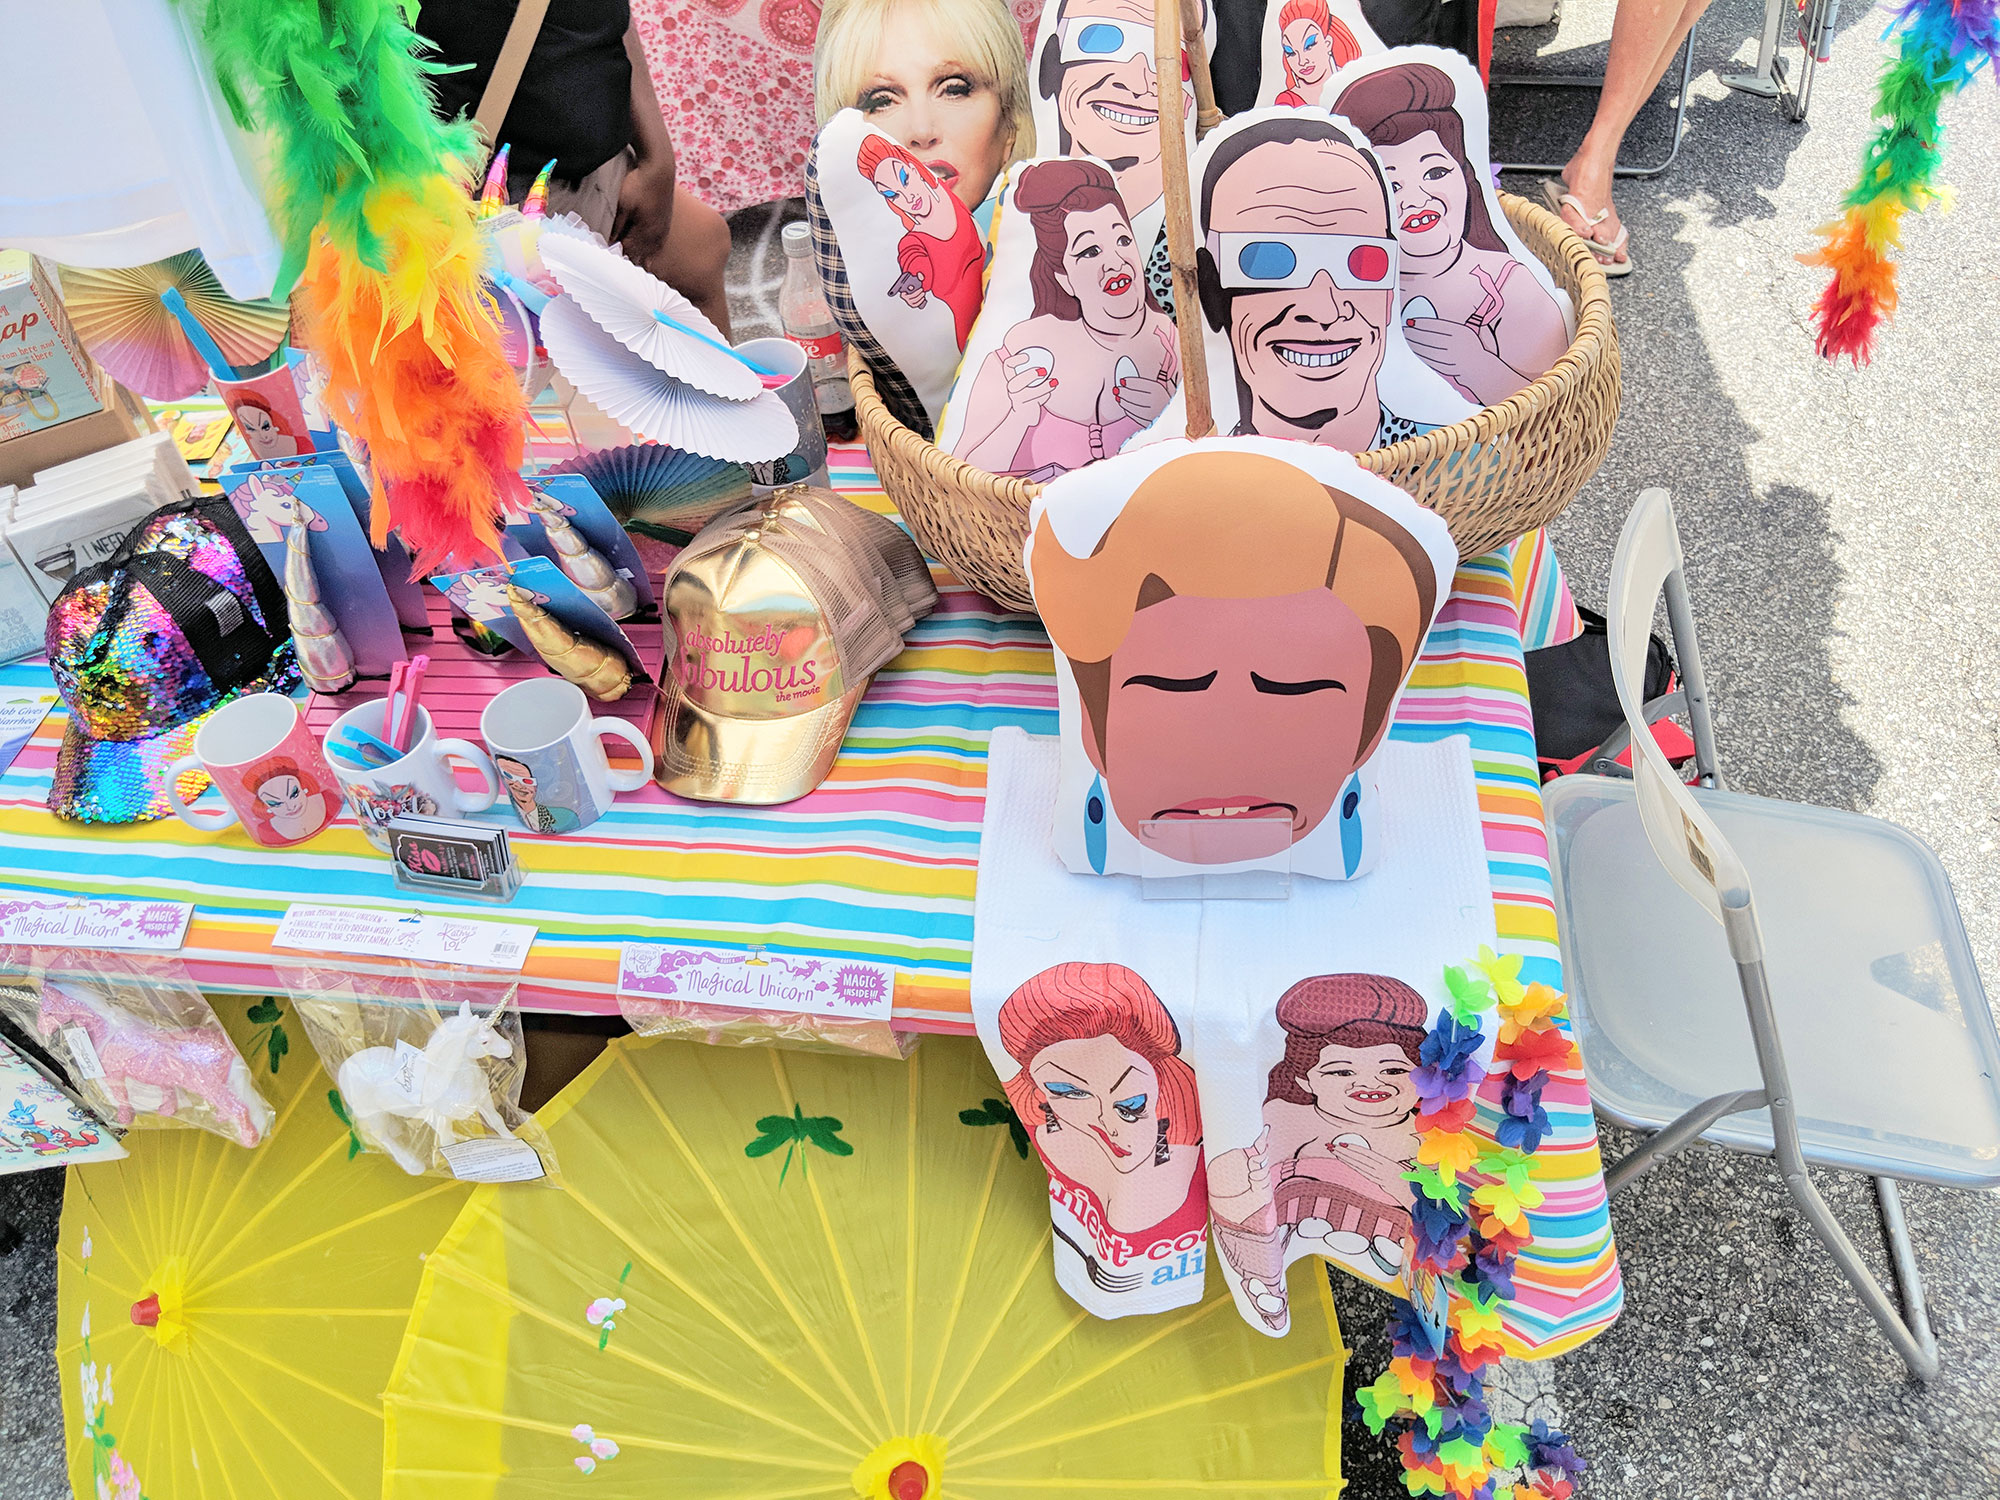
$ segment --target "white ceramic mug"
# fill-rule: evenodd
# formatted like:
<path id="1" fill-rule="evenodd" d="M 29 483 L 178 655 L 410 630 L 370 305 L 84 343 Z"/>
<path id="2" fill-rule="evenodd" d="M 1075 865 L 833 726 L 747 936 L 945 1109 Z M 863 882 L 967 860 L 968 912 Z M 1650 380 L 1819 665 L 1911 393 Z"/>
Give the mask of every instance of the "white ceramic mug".
<path id="1" fill-rule="evenodd" d="M 329 765 L 292 699 L 273 693 L 257 693 L 234 699 L 215 711 L 195 734 L 192 753 L 174 762 L 165 773 L 165 790 L 172 809 L 184 822 L 204 831 L 220 831 L 241 823 L 251 838 L 268 847 L 287 847 L 309 839 L 331 822 L 339 806 L 339 788 Z M 205 770 L 227 805 L 217 809 L 194 810 L 181 798 L 178 783 L 182 775 Z"/>
<path id="2" fill-rule="evenodd" d="M 483 749 L 469 741 L 455 738 L 437 739 L 429 711 L 419 703 L 407 753 L 390 763 L 363 767 L 351 763 L 354 757 L 340 739 L 341 731 L 351 725 L 386 742 L 387 699 L 378 699 L 343 713 L 327 732 L 328 759 L 345 792 L 347 802 L 372 844 L 389 853 L 386 825 L 391 818 L 407 814 L 438 816 L 484 811 L 497 802 L 501 788 L 493 765 Z M 475 792 L 459 787 L 450 766 L 455 759 L 474 768 L 483 780 L 482 790 Z"/>
<path id="3" fill-rule="evenodd" d="M 636 790 L 651 779 L 653 763 L 649 741 L 639 729 L 622 719 L 590 716 L 588 698 L 577 686 L 561 678 L 548 677 L 521 682 L 496 695 L 481 715 L 481 732 L 508 798 L 522 822 L 532 833 L 563 833 L 589 825 L 609 809 L 617 792 Z M 640 754 L 641 766 L 633 770 L 611 770 L 601 740 L 607 734 L 623 740 Z"/>

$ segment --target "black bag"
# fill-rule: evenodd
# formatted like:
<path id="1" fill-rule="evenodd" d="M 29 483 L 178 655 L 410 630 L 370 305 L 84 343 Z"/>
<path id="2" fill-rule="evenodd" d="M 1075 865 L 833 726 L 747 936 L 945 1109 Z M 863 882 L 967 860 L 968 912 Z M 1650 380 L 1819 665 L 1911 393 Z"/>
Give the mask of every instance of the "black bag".
<path id="1" fill-rule="evenodd" d="M 1611 672 L 1607 623 L 1602 615 L 1578 605 L 1585 630 L 1568 642 L 1528 652 L 1524 655 L 1538 758 L 1546 776 L 1577 770 L 1599 746 L 1626 724 Z M 1649 636 L 1643 693 L 1648 702 L 1676 690 L 1675 667 L 1666 645 L 1657 634 Z M 1679 743 L 1664 745 L 1673 759 Z"/>

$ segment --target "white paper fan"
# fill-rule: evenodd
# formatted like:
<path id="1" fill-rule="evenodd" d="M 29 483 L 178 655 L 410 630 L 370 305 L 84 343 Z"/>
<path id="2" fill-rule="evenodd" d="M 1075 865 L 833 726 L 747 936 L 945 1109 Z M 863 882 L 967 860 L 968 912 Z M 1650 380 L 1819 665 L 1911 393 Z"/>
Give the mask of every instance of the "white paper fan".
<path id="1" fill-rule="evenodd" d="M 751 401 L 719 399 L 671 377 L 614 339 L 566 295 L 551 299 L 540 316 L 541 335 L 553 363 L 588 400 L 617 422 L 643 437 L 708 457 L 743 463 L 765 462 L 789 455 L 798 442 L 797 420 L 779 396 L 762 391 Z"/>
<path id="2" fill-rule="evenodd" d="M 577 305 L 620 344 L 667 374 L 710 395 L 740 402 L 751 401 L 765 389 L 756 372 L 733 356 L 659 322 L 653 315 L 654 309 L 725 346 L 726 338 L 689 300 L 617 252 L 569 235 L 545 235 L 540 248 L 542 261 Z"/>

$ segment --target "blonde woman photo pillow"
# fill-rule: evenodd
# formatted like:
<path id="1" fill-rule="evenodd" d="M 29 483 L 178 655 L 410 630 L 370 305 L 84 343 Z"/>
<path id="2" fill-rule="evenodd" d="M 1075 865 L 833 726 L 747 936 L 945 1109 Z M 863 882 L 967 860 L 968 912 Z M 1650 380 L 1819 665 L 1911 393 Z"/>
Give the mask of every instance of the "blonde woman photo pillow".
<path id="1" fill-rule="evenodd" d="M 828 0 L 822 10 L 814 61 L 815 107 L 819 126 L 850 107 L 907 149 L 974 214 L 983 234 L 990 225 L 994 190 L 1006 165 L 1035 153 L 1036 136 L 1021 30 L 1003 0 Z"/>

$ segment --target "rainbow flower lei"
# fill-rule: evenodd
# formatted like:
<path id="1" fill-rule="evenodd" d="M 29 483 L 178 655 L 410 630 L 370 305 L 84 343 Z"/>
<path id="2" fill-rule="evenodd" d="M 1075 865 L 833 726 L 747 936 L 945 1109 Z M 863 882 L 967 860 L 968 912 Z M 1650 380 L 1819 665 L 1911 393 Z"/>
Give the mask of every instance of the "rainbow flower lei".
<path id="1" fill-rule="evenodd" d="M 1567 1437 L 1538 1420 L 1529 1426 L 1495 1422 L 1484 1400 L 1485 1372 L 1502 1357 L 1501 1303 L 1513 1295 L 1512 1265 L 1532 1236 L 1526 1212 L 1544 1201 L 1529 1175 L 1529 1161 L 1551 1126 L 1540 1100 L 1551 1070 L 1578 1066 L 1576 1047 L 1561 1024 L 1567 1012 L 1563 996 L 1546 985 L 1520 983 L 1521 958 L 1482 948 L 1475 962 L 1444 971 L 1451 998 L 1428 1033 L 1411 1079 L 1420 1099 L 1418 1157 L 1407 1178 L 1414 1183 L 1412 1271 L 1440 1278 L 1450 1307 L 1441 1348 L 1414 1303 L 1397 1299 L 1388 1322 L 1393 1356 L 1387 1371 L 1356 1397 L 1365 1424 L 1379 1436 L 1394 1423 L 1409 1493 L 1463 1500 L 1567 1500 L 1584 1465 Z M 1492 1073 L 1505 1075 L 1499 1094 L 1502 1117 L 1491 1146 L 1470 1135 L 1478 1090 L 1490 1074 L 1478 1058 L 1488 1011 L 1498 1019 Z"/>

